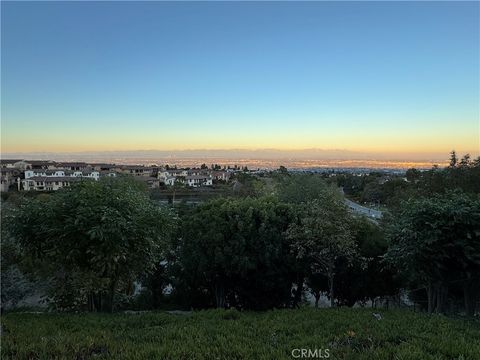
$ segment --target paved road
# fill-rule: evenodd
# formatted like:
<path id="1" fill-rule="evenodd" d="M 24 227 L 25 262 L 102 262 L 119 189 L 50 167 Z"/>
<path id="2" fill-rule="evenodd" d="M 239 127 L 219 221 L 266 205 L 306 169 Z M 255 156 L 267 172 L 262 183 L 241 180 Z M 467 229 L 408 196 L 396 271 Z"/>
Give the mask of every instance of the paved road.
<path id="1" fill-rule="evenodd" d="M 348 207 L 352 210 L 360 214 L 364 215 L 373 219 L 381 219 L 383 215 L 381 211 L 372 209 L 361 205 L 350 200 L 345 198 L 345 202 Z M 342 187 L 340 187 L 340 191 L 344 196 L 344 191 Z"/>
<path id="2" fill-rule="evenodd" d="M 361 214 L 375 219 L 379 219 L 382 218 L 382 212 L 377 210 L 371 209 L 358 204 L 350 200 L 346 199 L 345 198 L 345 202 L 349 208 L 356 212 Z"/>

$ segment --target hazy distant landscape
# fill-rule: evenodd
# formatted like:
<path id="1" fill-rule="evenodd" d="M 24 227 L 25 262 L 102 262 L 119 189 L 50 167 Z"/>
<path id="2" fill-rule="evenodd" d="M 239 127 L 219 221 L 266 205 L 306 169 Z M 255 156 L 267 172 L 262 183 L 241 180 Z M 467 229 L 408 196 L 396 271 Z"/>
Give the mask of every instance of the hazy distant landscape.
<path id="1" fill-rule="evenodd" d="M 61 153 L 48 152 L 12 153 L 2 154 L 2 158 L 17 159 L 30 159 L 64 161 L 106 162 L 120 164 L 163 164 L 176 165 L 182 167 L 192 167 L 199 166 L 204 163 L 210 164 L 246 166 L 250 168 L 275 169 L 282 165 L 290 169 L 306 168 L 369 168 L 378 169 L 382 168 L 403 169 L 413 168 L 424 169 L 430 168 L 434 165 L 443 166 L 449 164 L 445 154 L 429 153 L 415 154 L 368 153 L 343 150 L 327 150 L 315 149 L 293 150 L 264 149 L 252 150 L 239 149 L 217 150 L 210 150 L 200 149 L 194 150 L 163 151 L 159 150 L 86 152 L 67 152 Z"/>

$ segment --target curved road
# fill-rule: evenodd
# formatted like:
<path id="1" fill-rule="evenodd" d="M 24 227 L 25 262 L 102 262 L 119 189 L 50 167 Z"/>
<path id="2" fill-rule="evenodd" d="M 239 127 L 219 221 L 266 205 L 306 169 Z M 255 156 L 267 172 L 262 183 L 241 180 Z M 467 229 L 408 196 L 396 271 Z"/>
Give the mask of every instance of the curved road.
<path id="1" fill-rule="evenodd" d="M 345 198 L 345 202 L 348 207 L 352 210 L 363 215 L 376 219 L 378 219 L 382 218 L 382 212 L 378 210 L 371 209 L 358 204 L 350 200 Z"/>
<path id="2" fill-rule="evenodd" d="M 345 202 L 348 207 L 353 211 L 373 219 L 381 219 L 383 215 L 381 211 L 372 209 L 361 205 L 350 200 L 346 198 L 345 197 Z M 340 191 L 344 196 L 344 191 L 342 187 L 340 187 Z"/>

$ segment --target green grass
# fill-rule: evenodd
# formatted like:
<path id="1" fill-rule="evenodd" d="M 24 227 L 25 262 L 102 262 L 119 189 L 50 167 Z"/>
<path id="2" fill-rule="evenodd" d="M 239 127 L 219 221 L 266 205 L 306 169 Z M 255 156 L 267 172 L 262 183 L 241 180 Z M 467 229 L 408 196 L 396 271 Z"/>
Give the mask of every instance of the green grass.
<path id="1" fill-rule="evenodd" d="M 377 311 L 383 315 L 383 320 L 375 320 L 370 309 L 318 309 L 306 308 L 299 310 L 281 310 L 256 313 L 212 310 L 195 312 L 190 315 L 174 315 L 162 312 L 153 312 L 138 314 L 43 314 L 11 313 L 3 316 L 2 359 L 207 359 L 293 359 L 291 352 L 295 348 L 318 349 L 329 349 L 331 359 L 464 359 L 480 359 L 480 326 L 478 322 L 446 318 L 442 316 L 428 316 L 408 311 Z"/>

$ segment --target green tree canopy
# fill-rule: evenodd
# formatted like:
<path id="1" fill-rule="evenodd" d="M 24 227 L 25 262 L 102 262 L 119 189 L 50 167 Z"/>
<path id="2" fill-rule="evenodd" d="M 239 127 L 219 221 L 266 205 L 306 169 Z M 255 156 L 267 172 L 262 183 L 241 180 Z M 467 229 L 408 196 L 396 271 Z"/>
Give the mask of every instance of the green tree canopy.
<path id="1" fill-rule="evenodd" d="M 307 174 L 309 175 L 288 175 L 277 177 L 276 195 L 282 202 L 298 204 L 316 199 L 335 198 L 340 199 L 342 196 L 336 187 L 328 184 L 318 175 Z"/>
<path id="2" fill-rule="evenodd" d="M 450 284 L 459 282 L 464 285 L 467 312 L 472 314 L 478 291 L 473 290 L 480 288 L 480 200 L 477 196 L 468 195 L 459 190 L 423 198 L 411 199 L 403 203 L 398 211 L 393 215 L 389 229 L 390 246 L 386 259 L 409 275 L 411 279 L 423 284 L 427 288 L 428 294 L 429 312 L 433 311 L 435 306 L 437 312 L 443 312 L 446 298 Z"/>
<path id="3" fill-rule="evenodd" d="M 171 215 L 150 200 L 139 182 L 129 179 L 104 178 L 99 181 L 84 180 L 68 189 L 61 190 L 43 199 L 28 199 L 17 208 L 11 209 L 6 218 L 5 225 L 10 234 L 19 242 L 25 255 L 47 267 L 54 283 L 57 284 L 53 299 L 61 307 L 80 307 L 88 305 L 89 310 L 112 309 L 114 304 L 113 296 L 120 283 L 134 280 L 139 273 L 152 270 L 161 257 L 165 242 L 172 226 Z M 74 293 L 66 301 L 63 292 L 69 286 Z"/>
<path id="4" fill-rule="evenodd" d="M 180 243 L 175 246 L 177 258 L 181 265 L 182 273 L 181 277 L 189 282 L 192 288 L 204 288 L 215 301 L 216 307 L 236 306 L 256 309 L 283 306 L 289 301 L 291 288 L 290 249 L 284 235 L 291 216 L 290 208 L 272 198 L 242 198 L 240 199 L 219 199 L 210 201 L 196 207 L 190 214 L 183 217 Z"/>
<path id="5" fill-rule="evenodd" d="M 309 264 L 312 272 L 317 272 L 326 276 L 329 282 L 329 295 L 332 307 L 334 304 L 334 287 L 335 265 L 337 260 L 341 257 L 351 259 L 355 253 L 356 249 L 351 228 L 351 216 L 344 204 L 341 198 L 337 198 L 336 194 L 332 192 L 326 192 L 321 200 L 317 199 L 301 204 L 298 209 L 298 220 L 292 223 L 287 231 L 287 236 L 292 242 L 293 251 L 297 258 L 306 260 Z"/>
<path id="6" fill-rule="evenodd" d="M 352 231 L 354 235 L 354 240 L 358 250 L 358 255 L 350 262 L 340 259 L 337 266 L 337 272 L 335 292 L 339 302 L 345 305 L 352 306 L 358 301 L 363 302 L 369 300 L 373 300 L 378 297 L 392 296 L 397 294 L 401 284 L 394 268 L 384 263 L 383 258 L 388 248 L 388 242 L 381 227 L 363 216 L 358 216 L 353 219 L 352 226 Z"/>

